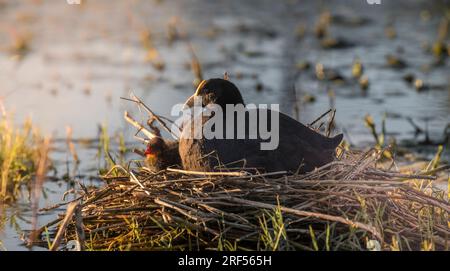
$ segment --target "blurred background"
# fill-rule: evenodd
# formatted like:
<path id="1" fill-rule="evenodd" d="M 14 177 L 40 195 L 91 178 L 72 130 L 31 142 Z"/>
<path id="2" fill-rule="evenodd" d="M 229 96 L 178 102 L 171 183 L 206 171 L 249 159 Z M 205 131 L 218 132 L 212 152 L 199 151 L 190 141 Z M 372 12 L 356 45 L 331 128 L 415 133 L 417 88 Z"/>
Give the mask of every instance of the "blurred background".
<path id="1" fill-rule="evenodd" d="M 336 109 L 335 132 L 344 132 L 346 141 L 353 146 L 362 148 L 375 145 L 375 140 L 367 124 L 372 121 L 379 133 L 384 121 L 386 141 L 392 141 L 424 157 L 433 157 L 438 145 L 445 144 L 443 158 L 449 160 L 450 106 L 449 29 L 450 5 L 447 0 L 382 0 L 381 5 L 370 5 L 364 0 L 327 1 L 285 0 L 239 0 L 219 1 L 197 0 L 170 1 L 166 0 L 81 0 L 81 5 L 70 5 L 64 0 L 0 0 L 0 100 L 7 110 L 13 110 L 18 124 L 29 115 L 42 131 L 57 140 L 65 138 L 67 125 L 73 128 L 73 138 L 97 138 L 100 124 L 107 127 L 110 133 L 125 133 L 125 141 L 133 141 L 134 130 L 123 120 L 123 110 L 136 110 L 134 105 L 121 99 L 133 92 L 159 114 L 169 116 L 172 105 L 186 101 L 201 78 L 222 77 L 226 71 L 231 79 L 240 89 L 247 103 L 278 103 L 282 111 L 305 123 L 309 123 L 331 108 Z M 3 238 L 10 247 L 17 248 L 18 238 L 11 225 Z M 79 170 L 84 173 L 97 167 L 87 161 Z M 81 159 L 95 157 L 96 149 L 80 154 Z M 66 151 L 53 154 L 62 161 L 67 158 Z M 135 112 L 137 118 L 143 119 L 146 115 Z"/>
<path id="2" fill-rule="evenodd" d="M 83 0 L 80 5 L 70 5 L 64 0 L 4 1 L 0 2 L 0 70 L 0 95 L 6 107 L 14 109 L 18 118 L 29 115 L 46 132 L 64 136 L 66 124 L 72 126 L 76 137 L 96 136 L 98 123 L 107 123 L 112 130 L 126 127 L 122 117 L 123 109 L 130 105 L 118 98 L 133 91 L 159 113 L 168 116 L 172 105 L 184 101 L 193 91 L 197 75 L 193 63 L 193 52 L 200 65 L 203 78 L 220 77 L 226 72 L 242 91 L 246 101 L 256 103 L 279 103 L 283 112 L 298 116 L 302 122 L 310 122 L 330 108 L 337 108 L 336 129 L 346 132 L 347 140 L 354 144 L 363 144 L 372 140 L 370 132 L 364 125 L 364 116 L 370 113 L 378 127 L 385 113 L 387 133 L 401 139 L 425 141 L 424 135 L 414 137 L 415 129 L 408 118 L 423 130 L 428 129 L 430 141 L 443 141 L 445 127 L 450 121 L 450 103 L 448 51 L 449 42 L 448 35 L 449 2 L 441 0 L 429 1 L 382 1 L 382 5 L 370 5 L 364 0 L 344 1 L 204 1 L 198 0 L 176 1 L 131 1 Z M 363 68 L 361 77 L 352 77 L 353 64 L 359 61 Z"/>

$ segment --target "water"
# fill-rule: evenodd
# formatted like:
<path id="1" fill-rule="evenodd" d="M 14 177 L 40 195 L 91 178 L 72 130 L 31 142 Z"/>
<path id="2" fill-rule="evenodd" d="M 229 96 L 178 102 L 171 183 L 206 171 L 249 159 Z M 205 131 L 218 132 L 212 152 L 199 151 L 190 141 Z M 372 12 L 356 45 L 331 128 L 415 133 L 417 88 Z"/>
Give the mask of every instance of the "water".
<path id="1" fill-rule="evenodd" d="M 184 102 L 193 92 L 193 74 L 188 65 L 191 59 L 189 48 L 190 43 L 202 65 L 204 77 L 221 77 L 226 70 L 241 90 L 245 100 L 254 103 L 279 103 L 282 111 L 292 115 L 295 102 L 292 89 L 295 84 L 299 98 L 304 94 L 313 94 L 317 100 L 313 103 L 301 105 L 299 117 L 302 122 L 308 123 L 330 108 L 330 100 L 327 94 L 329 87 L 335 92 L 336 132 L 345 131 L 346 139 L 356 146 L 368 146 L 374 142 L 363 121 L 365 114 L 373 115 L 379 130 L 383 114 L 387 113 L 386 128 L 389 136 L 395 136 L 402 144 L 414 146 L 415 150 L 428 157 L 432 156 L 438 146 L 421 146 L 424 135 L 415 136 L 413 128 L 405 118 L 410 117 L 423 129 L 428 128 L 430 139 L 436 144 L 444 141 L 444 128 L 450 121 L 449 62 L 425 72 L 422 66 L 431 64 L 433 57 L 422 49 L 422 43 L 436 40 L 438 26 L 444 10 L 449 8 L 448 1 L 385 1 L 380 5 L 369 5 L 364 1 L 209 1 L 205 0 L 173 1 L 86 1 L 83 6 L 69 5 L 64 1 L 43 1 L 0 1 L 0 98 L 8 109 L 15 109 L 17 123 L 30 115 L 43 132 L 56 138 L 64 138 L 66 125 L 73 128 L 75 138 L 92 138 L 97 136 L 99 124 L 104 123 L 111 132 L 124 131 L 127 141 L 133 142 L 133 132 L 123 119 L 123 110 L 131 110 L 137 119 L 142 117 L 130 103 L 120 99 L 133 91 L 158 113 L 169 117 L 172 104 Z M 356 26 L 343 23 L 332 23 L 331 34 L 355 44 L 351 48 L 322 50 L 313 33 L 314 23 L 325 9 L 349 19 L 362 19 L 368 23 Z M 165 70 L 159 71 L 145 61 L 146 53 L 139 38 L 144 30 L 149 30 L 154 44 L 165 64 Z M 20 61 L 13 59 L 7 49 L 12 40 L 12 33 L 31 33 L 30 51 Z M 338 70 L 348 81 L 341 85 L 318 82 L 314 74 L 315 62 Z M 351 65 L 356 56 L 360 58 L 370 81 L 370 87 L 365 95 L 351 78 Z M 8 220 L 0 237 L 7 250 L 26 249 L 21 245 L 20 236 Z M 47 199 L 42 199 L 40 206 L 48 206 L 60 201 L 62 192 L 68 188 L 64 182 L 48 182 L 45 187 L 50 190 Z M 95 149 L 80 149 L 82 165 L 76 173 L 95 175 Z M 401 78 L 408 73 L 414 74 L 436 89 L 419 93 Z M 397 55 L 409 63 L 407 68 L 399 70 L 386 67 L 385 54 Z M 168 23 L 175 20 L 180 34 L 187 37 L 169 44 L 167 37 Z M 31 215 L 28 202 L 4 209 L 6 218 L 19 211 L 28 219 Z M 53 155 L 61 161 L 60 174 L 64 174 L 68 154 L 63 151 Z M 396 28 L 397 37 L 390 41 L 383 32 L 389 23 Z M 296 65 L 306 60 L 313 65 L 309 71 L 297 72 Z M 295 32 L 299 25 L 306 26 L 306 35 L 299 40 Z M 39 226 L 50 219 L 54 214 L 39 217 Z M 449 161 L 450 153 L 447 147 L 443 156 Z M 21 222 L 21 228 L 30 229 L 28 222 Z M 259 84 L 263 86 L 261 92 L 255 87 Z M 61 149 L 65 149 L 64 143 L 57 143 Z M 91 182 L 83 178 L 79 178 L 79 182 Z"/>

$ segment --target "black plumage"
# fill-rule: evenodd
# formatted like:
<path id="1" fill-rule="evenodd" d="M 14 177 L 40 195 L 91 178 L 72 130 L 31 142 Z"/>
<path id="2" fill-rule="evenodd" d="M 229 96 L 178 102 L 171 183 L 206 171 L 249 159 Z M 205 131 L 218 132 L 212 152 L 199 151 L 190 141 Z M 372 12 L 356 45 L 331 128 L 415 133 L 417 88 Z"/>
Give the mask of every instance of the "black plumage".
<path id="1" fill-rule="evenodd" d="M 286 171 L 304 173 L 333 161 L 335 154 L 335 150 L 342 140 L 342 134 L 329 138 L 320 134 L 279 111 L 279 146 L 273 150 L 261 150 L 261 142 L 268 142 L 259 136 L 255 139 L 249 139 L 249 132 L 258 129 L 260 124 L 252 127 L 249 124 L 250 110 L 258 110 L 258 118 L 263 114 L 268 114 L 267 125 L 270 131 L 272 123 L 270 116 L 270 109 L 247 109 L 245 113 L 245 139 L 205 139 L 207 138 L 195 139 L 187 136 L 194 127 L 192 121 L 184 125 L 179 145 L 179 152 L 183 167 L 188 170 L 215 171 L 224 165 L 228 167 L 238 167 L 257 168 L 268 172 L 281 171 Z M 210 79 L 201 83 L 196 92 L 185 104 L 192 108 L 194 96 L 203 97 L 202 106 L 214 103 L 224 108 L 223 123 L 226 123 L 226 104 L 243 104 L 244 102 L 238 88 L 231 82 L 221 79 Z M 205 124 L 210 119 L 200 115 L 201 123 Z M 237 124 L 236 114 L 234 123 Z"/>
<path id="2" fill-rule="evenodd" d="M 159 137 L 155 137 L 147 144 L 147 148 L 145 152 L 146 160 L 145 158 L 145 163 L 147 167 L 154 171 L 158 171 L 166 169 L 168 167 L 181 165 L 181 161 L 179 153 L 178 141 L 172 141 L 164 140 Z"/>

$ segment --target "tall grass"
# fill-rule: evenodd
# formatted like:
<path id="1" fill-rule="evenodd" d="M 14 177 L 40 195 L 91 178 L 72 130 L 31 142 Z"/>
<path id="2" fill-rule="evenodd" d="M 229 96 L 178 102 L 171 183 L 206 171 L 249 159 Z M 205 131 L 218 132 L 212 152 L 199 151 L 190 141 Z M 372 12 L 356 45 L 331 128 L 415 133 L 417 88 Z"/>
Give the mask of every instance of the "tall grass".
<path id="1" fill-rule="evenodd" d="M 99 125 L 99 143 L 97 149 L 97 153 L 96 157 L 97 159 L 98 165 L 97 165 L 100 175 L 103 175 L 110 171 L 109 169 L 113 168 L 114 169 L 116 165 L 124 166 L 128 163 L 125 159 L 126 155 L 129 150 L 126 145 L 125 138 L 123 132 L 117 132 L 113 135 L 109 134 L 108 126 L 105 124 Z M 116 173 L 116 171 L 114 170 L 111 172 Z"/>
<path id="2" fill-rule="evenodd" d="M 24 185 L 30 186 L 31 181 L 35 175 L 41 154 L 40 149 L 43 144 L 43 140 L 38 130 L 33 125 L 31 119 L 27 119 L 21 126 L 16 127 L 12 120 L 12 115 L 4 111 L 0 117 L 0 201 L 6 202 L 15 200 L 18 196 L 20 192 L 20 188 Z"/>
<path id="3" fill-rule="evenodd" d="M 259 249 L 273 251 L 284 250 L 288 248 L 282 248 L 281 245 L 282 241 L 287 239 L 286 231 L 285 229 L 285 225 L 283 221 L 283 216 L 280 207 L 279 202 L 277 206 L 273 212 L 267 211 L 259 218 L 260 230 L 260 239 L 262 242 L 262 247 Z M 268 217 L 269 219 L 265 218 Z"/>

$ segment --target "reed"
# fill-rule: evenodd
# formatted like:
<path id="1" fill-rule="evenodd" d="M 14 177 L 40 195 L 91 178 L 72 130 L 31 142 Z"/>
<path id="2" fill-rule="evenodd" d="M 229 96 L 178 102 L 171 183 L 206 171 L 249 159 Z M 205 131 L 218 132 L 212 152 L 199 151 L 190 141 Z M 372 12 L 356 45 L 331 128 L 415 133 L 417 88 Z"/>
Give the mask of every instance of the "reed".
<path id="1" fill-rule="evenodd" d="M 12 114 L 6 112 L 6 110 L 2 110 L 3 112 L 0 118 L 0 201 L 6 202 L 15 200 L 20 194 L 22 186 L 26 186 L 31 192 L 31 182 L 35 179 L 37 172 L 39 163 L 42 159 L 42 149 L 46 146 L 43 138 L 38 131 L 33 125 L 31 119 L 27 119 L 22 126 L 16 126 L 13 122 L 13 118 Z"/>

